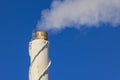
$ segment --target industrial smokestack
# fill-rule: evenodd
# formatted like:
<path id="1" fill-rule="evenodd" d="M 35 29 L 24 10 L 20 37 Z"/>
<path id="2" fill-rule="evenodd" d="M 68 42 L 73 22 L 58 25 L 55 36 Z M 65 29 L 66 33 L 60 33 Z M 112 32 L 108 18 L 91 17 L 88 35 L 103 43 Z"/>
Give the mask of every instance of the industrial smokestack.
<path id="1" fill-rule="evenodd" d="M 48 70 L 48 69 L 51 63 L 50 59 L 49 61 L 48 50 L 49 44 L 48 39 L 47 32 L 43 31 L 37 31 L 36 33 L 35 31 L 34 39 L 31 40 L 29 44 L 29 49 L 30 61 L 29 76 L 29 80 L 48 80 L 48 75 L 49 77 Z"/>

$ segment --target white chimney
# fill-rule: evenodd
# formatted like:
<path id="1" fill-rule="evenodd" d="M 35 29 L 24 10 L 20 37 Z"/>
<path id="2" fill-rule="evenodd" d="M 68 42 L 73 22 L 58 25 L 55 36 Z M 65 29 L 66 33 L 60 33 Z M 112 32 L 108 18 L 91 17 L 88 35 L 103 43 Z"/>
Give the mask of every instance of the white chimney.
<path id="1" fill-rule="evenodd" d="M 35 34 L 35 35 L 34 39 L 30 41 L 29 46 L 30 63 L 29 74 L 29 80 L 48 80 L 49 72 L 48 74 L 48 69 L 51 63 L 51 61 L 49 59 L 48 52 L 49 44 L 47 34 L 45 31 L 37 31 Z"/>

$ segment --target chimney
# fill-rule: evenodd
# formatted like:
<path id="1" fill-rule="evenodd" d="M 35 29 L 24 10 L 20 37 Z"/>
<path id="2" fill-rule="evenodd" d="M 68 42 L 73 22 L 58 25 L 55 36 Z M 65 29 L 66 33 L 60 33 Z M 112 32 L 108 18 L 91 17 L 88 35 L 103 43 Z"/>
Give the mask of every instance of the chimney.
<path id="1" fill-rule="evenodd" d="M 29 50 L 30 60 L 29 75 L 29 80 L 49 80 L 48 77 L 49 76 L 48 69 L 51 63 L 51 62 L 48 55 L 48 51 L 49 45 L 48 36 L 47 32 L 40 30 L 41 31 L 36 31 L 34 37 L 34 39 L 29 42 Z"/>

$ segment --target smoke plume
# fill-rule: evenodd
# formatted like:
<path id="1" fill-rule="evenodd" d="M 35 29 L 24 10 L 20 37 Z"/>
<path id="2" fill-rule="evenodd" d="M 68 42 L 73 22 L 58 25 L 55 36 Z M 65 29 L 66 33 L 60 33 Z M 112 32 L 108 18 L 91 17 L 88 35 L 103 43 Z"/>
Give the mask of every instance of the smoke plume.
<path id="1" fill-rule="evenodd" d="M 38 30 L 39 29 L 50 30 L 59 30 L 63 29 L 67 27 L 72 28 L 70 27 L 77 28 L 81 28 L 82 26 L 86 27 L 90 27 L 92 26 L 96 27 L 100 25 L 100 23 L 103 23 L 113 25 L 111 26 L 116 27 L 120 25 L 120 0 L 61 0 L 54 0 L 51 5 L 50 9 L 43 10 L 41 15 L 42 15 L 40 20 L 37 25 Z"/>

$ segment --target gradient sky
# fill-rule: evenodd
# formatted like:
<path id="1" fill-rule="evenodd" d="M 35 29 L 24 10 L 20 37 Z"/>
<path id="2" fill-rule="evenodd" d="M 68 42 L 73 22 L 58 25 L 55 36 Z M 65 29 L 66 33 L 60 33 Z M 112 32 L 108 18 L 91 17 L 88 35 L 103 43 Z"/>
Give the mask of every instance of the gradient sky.
<path id="1" fill-rule="evenodd" d="M 57 33 L 49 33 L 49 37 L 50 45 L 49 53 L 52 63 L 51 67 L 50 68 L 50 80 L 120 80 L 120 27 L 113 28 L 111 25 L 106 24 L 102 24 L 101 27 L 97 28 L 81 29 L 79 30 L 71 28 L 67 28 Z M 43 9 L 50 8 L 50 5 L 52 0 L 0 0 L 0 80 L 28 80 L 28 75 L 30 59 L 28 53 L 28 45 L 31 38 L 32 32 L 40 18 L 40 14 Z"/>

